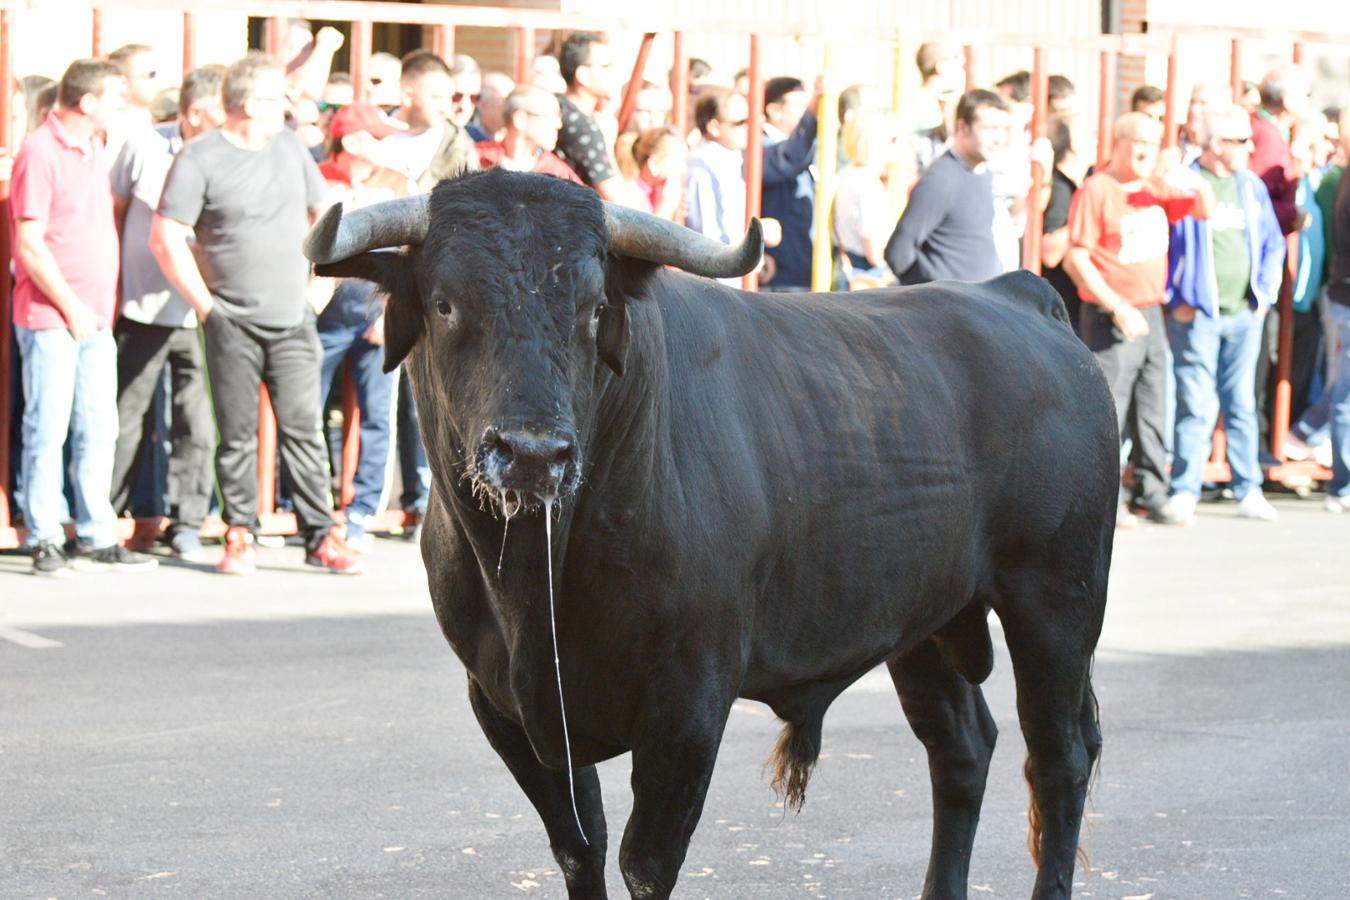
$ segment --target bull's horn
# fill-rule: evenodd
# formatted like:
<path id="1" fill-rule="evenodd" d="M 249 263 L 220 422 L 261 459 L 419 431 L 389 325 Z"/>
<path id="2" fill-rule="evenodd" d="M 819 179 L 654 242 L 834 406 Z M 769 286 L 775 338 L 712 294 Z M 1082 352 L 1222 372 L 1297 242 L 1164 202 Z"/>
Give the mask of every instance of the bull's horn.
<path id="1" fill-rule="evenodd" d="M 423 194 L 386 201 L 344 212 L 341 204 L 335 204 L 311 227 L 302 244 L 305 256 L 315 264 L 331 263 L 347 259 L 371 250 L 419 244 L 425 239 L 428 227 L 428 196 Z"/>
<path id="2" fill-rule="evenodd" d="M 610 250 L 619 254 L 677 267 L 697 275 L 720 278 L 741 276 L 753 270 L 760 262 L 764 249 L 761 223 L 756 219 L 752 221 L 746 235 L 739 244 L 729 246 L 660 217 L 605 202 L 606 223 L 608 228 Z"/>

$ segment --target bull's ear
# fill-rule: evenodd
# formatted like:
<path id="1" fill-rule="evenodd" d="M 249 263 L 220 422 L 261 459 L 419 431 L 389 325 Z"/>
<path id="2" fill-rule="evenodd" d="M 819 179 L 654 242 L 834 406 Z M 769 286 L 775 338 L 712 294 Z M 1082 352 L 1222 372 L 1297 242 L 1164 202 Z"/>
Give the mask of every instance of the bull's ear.
<path id="1" fill-rule="evenodd" d="M 385 355 L 383 368 L 385 372 L 393 371 L 403 360 L 422 336 L 424 329 L 422 306 L 413 272 L 411 258 L 399 252 L 378 251 L 360 254 L 348 259 L 316 266 L 316 274 L 327 277 L 358 278 L 375 283 L 388 297 L 385 314 Z"/>
<path id="2" fill-rule="evenodd" d="M 629 340 L 629 331 L 625 304 L 604 304 L 599 307 L 596 337 L 598 356 L 616 375 L 623 375 L 627 347 Z"/>

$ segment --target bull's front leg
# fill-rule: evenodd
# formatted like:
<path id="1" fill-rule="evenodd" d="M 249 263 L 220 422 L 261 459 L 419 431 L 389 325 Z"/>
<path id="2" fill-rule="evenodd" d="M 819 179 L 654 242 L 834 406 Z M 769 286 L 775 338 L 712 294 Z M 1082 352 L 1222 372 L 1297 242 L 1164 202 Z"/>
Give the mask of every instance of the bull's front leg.
<path id="1" fill-rule="evenodd" d="M 640 743 L 633 749 L 631 782 L 635 802 L 621 844 L 620 869 L 632 897 L 644 900 L 670 897 L 702 810 L 732 699 L 718 696 L 701 705 L 685 697 L 668 706 L 657 704 L 663 714 L 645 723 Z"/>
<path id="2" fill-rule="evenodd" d="M 503 760 L 539 814 L 545 826 L 553 854 L 563 873 L 571 900 L 603 900 L 607 897 L 604 874 L 607 834 L 598 775 L 594 766 L 579 768 L 574 771 L 577 810 L 585 827 L 588 845 L 578 832 L 566 773 L 551 770 L 539 762 L 523 729 L 495 708 L 470 676 L 469 696 L 473 710 L 489 742 Z"/>

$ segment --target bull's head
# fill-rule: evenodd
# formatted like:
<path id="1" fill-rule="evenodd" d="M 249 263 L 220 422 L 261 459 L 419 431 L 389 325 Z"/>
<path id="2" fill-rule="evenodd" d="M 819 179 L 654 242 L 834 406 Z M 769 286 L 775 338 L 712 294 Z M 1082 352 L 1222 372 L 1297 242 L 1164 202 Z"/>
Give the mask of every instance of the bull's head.
<path id="1" fill-rule="evenodd" d="M 389 296 L 385 319 L 385 370 L 390 371 L 407 357 L 413 372 L 423 433 L 434 462 L 455 466 L 436 477 L 469 480 L 478 496 L 506 512 L 569 493 L 579 481 L 595 397 L 609 375 L 600 364 L 622 376 L 630 334 L 626 309 L 634 281 L 632 266 L 672 265 L 708 277 L 732 277 L 752 270 L 764 250 L 757 221 L 739 246 L 727 246 L 665 220 L 602 202 L 588 189 L 553 178 L 495 170 L 440 183 L 431 194 L 391 201 L 352 211 L 333 206 L 308 234 L 303 249 L 320 274 L 375 281 Z"/>

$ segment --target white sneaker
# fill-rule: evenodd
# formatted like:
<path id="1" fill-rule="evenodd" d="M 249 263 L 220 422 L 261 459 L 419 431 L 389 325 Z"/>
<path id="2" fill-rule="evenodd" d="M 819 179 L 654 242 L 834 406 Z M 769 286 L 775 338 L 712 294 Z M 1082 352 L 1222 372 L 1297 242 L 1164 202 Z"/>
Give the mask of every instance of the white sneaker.
<path id="1" fill-rule="evenodd" d="M 1164 515 L 1178 525 L 1193 525 L 1196 520 L 1196 508 L 1199 497 L 1190 494 L 1178 493 L 1168 498 L 1164 507 Z"/>
<path id="2" fill-rule="evenodd" d="M 1260 489 L 1249 491 L 1237 505 L 1237 517 L 1263 521 L 1278 521 L 1279 513 L 1264 496 Z"/>
<path id="3" fill-rule="evenodd" d="M 1324 502 L 1324 508 L 1329 512 L 1337 514 L 1350 512 L 1350 495 L 1338 496 L 1328 495 Z"/>
<path id="4" fill-rule="evenodd" d="M 1283 447 L 1284 457 L 1290 461 L 1298 462 L 1306 460 L 1313 454 L 1313 448 L 1297 434 L 1291 430 L 1286 435 Z"/>
<path id="5" fill-rule="evenodd" d="M 1332 454 L 1332 448 L 1330 440 L 1326 440 L 1312 448 L 1312 457 L 1316 463 L 1326 468 L 1330 469 L 1333 465 Z"/>

